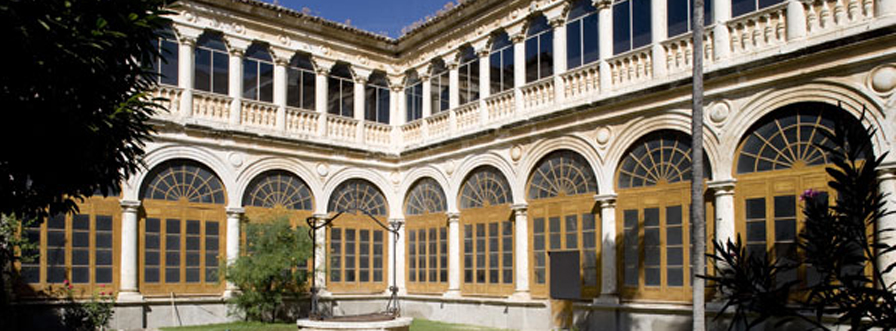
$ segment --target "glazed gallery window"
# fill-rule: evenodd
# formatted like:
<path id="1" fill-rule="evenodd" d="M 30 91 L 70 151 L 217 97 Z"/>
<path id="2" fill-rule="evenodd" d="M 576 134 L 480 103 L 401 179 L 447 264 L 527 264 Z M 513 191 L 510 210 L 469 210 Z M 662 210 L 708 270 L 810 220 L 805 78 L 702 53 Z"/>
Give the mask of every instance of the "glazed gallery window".
<path id="1" fill-rule="evenodd" d="M 510 220 L 510 187 L 504 176 L 496 168 L 480 167 L 471 172 L 463 183 L 459 200 L 461 208 L 460 225 L 462 230 L 463 278 L 462 291 L 469 294 L 494 295 L 499 296 L 511 294 L 513 287 L 513 224 Z"/>
<path id="2" fill-rule="evenodd" d="M 440 293 L 447 289 L 448 275 L 448 233 L 445 221 L 447 205 L 445 194 L 440 185 L 434 180 L 430 178 L 424 178 L 416 182 L 408 193 L 405 204 L 407 243 L 407 267 L 408 290 L 417 293 Z"/>
<path id="3" fill-rule="evenodd" d="M 390 111 L 389 107 L 390 103 L 390 98 L 388 83 L 384 72 L 374 72 L 371 76 L 365 88 L 365 120 L 379 123 L 388 124 Z"/>
<path id="4" fill-rule="evenodd" d="M 273 78 L 274 64 L 266 46 L 257 43 L 251 45 L 246 52 L 243 62 L 243 86 L 242 97 L 246 99 L 267 102 L 273 102 Z"/>
<path id="5" fill-rule="evenodd" d="M 783 2 L 783 0 L 732 0 L 731 6 L 732 12 L 732 17 L 737 17 L 749 13 L 778 4 Z"/>
<path id="6" fill-rule="evenodd" d="M 777 110 L 761 119 L 748 131 L 741 142 L 737 158 L 737 188 L 735 192 L 737 229 L 745 238 L 748 250 L 755 254 L 770 254 L 772 258 L 784 261 L 795 259 L 801 252 L 797 243 L 798 234 L 804 229 L 804 216 L 800 211 L 799 195 L 808 189 L 823 191 L 828 190 L 827 183 L 830 179 L 824 168 L 830 162 L 829 154 L 818 146 L 831 146 L 824 133 L 833 133 L 835 123 L 839 121 L 857 121 L 852 116 L 834 106 L 822 103 L 807 102 L 794 104 Z M 789 281 L 794 280 L 811 281 L 817 276 L 810 267 L 804 266 L 787 274 L 779 275 L 778 281 Z"/>
<path id="7" fill-rule="evenodd" d="M 567 37 L 567 65 L 569 69 L 576 68 L 583 65 L 595 62 L 599 59 L 599 16 L 597 11 L 593 6 L 591 0 L 578 0 L 572 6 L 568 15 L 566 27 Z"/>
<path id="8" fill-rule="evenodd" d="M 542 15 L 532 19 L 529 26 L 525 43 L 526 67 L 526 82 L 528 83 L 553 75 L 553 29 L 548 23 L 546 18 Z"/>
<path id="9" fill-rule="evenodd" d="M 153 61 L 150 70 L 157 75 L 155 78 L 158 83 L 167 85 L 178 86 L 178 56 L 179 52 L 178 43 L 173 31 L 170 26 L 167 26 L 159 32 L 160 37 L 153 45 L 159 51 L 160 56 Z"/>
<path id="10" fill-rule="evenodd" d="M 432 115 L 449 109 L 449 95 L 450 91 L 449 84 L 449 71 L 442 60 L 437 60 L 432 63 L 430 83 L 431 89 L 430 100 Z"/>
<path id="11" fill-rule="evenodd" d="M 143 185 L 141 195 L 146 213 L 141 229 L 141 291 L 146 294 L 163 294 L 173 291 L 188 293 L 218 293 L 222 288 L 222 276 L 219 271 L 220 259 L 224 256 L 225 228 L 223 223 L 225 219 L 224 211 L 225 193 L 220 178 L 203 165 L 188 160 L 176 160 L 164 163 L 151 171 Z"/>
<path id="12" fill-rule="evenodd" d="M 76 295 L 82 290 L 92 294 L 94 289 L 99 290 L 99 285 L 109 286 L 111 291 L 117 280 L 117 271 L 119 248 L 115 245 L 120 232 L 119 218 L 121 213 L 117 197 L 96 195 L 86 199 L 78 205 L 80 211 L 76 214 L 59 214 L 49 217 L 43 222 L 26 225 L 22 230 L 23 236 L 36 245 L 33 250 L 23 251 L 23 255 L 34 257 L 31 261 L 21 262 L 20 267 L 22 280 L 36 290 L 51 290 L 54 285 L 62 285 L 67 279 L 76 289 Z"/>
<path id="13" fill-rule="evenodd" d="M 194 88 L 197 90 L 227 95 L 229 86 L 229 57 L 226 46 L 220 34 L 213 32 L 206 32 L 198 39 L 194 54 Z"/>
<path id="14" fill-rule="evenodd" d="M 384 253 L 386 249 L 386 233 L 368 214 L 377 219 L 380 223 L 387 224 L 386 219 L 387 211 L 385 198 L 379 189 L 369 182 L 359 179 L 353 179 L 342 183 L 334 191 L 329 201 L 328 212 L 344 212 L 329 230 L 329 274 L 328 289 L 339 292 L 359 292 L 370 293 L 383 291 L 386 287 L 384 272 L 387 258 Z"/>
<path id="15" fill-rule="evenodd" d="M 667 0 L 667 33 L 669 38 L 674 37 L 691 31 L 692 18 L 694 2 L 693 0 Z M 712 25 L 713 19 L 712 0 L 704 0 L 704 26 Z"/>
<path id="16" fill-rule="evenodd" d="M 331 70 L 328 80 L 328 113 L 346 117 L 353 117 L 354 111 L 354 91 L 354 84 L 351 71 L 348 65 L 343 63 L 337 63 Z"/>
<path id="17" fill-rule="evenodd" d="M 492 37 L 492 42 L 491 51 L 489 57 L 490 83 L 491 93 L 494 94 L 513 89 L 514 85 L 514 47 L 506 33 L 502 32 Z"/>
<path id="18" fill-rule="evenodd" d="M 689 290 L 692 276 L 690 250 L 690 225 L 689 216 L 691 167 L 690 150 L 690 139 L 687 135 L 673 131 L 659 131 L 647 135 L 634 144 L 625 155 L 617 172 L 618 199 L 617 204 L 617 227 L 622 230 L 622 275 L 623 295 L 630 298 L 656 299 L 682 301 L 688 301 L 691 294 Z M 706 179 L 711 172 L 708 161 L 704 160 Z M 712 219 L 712 207 L 707 203 L 707 219 Z M 707 222 L 707 233 L 711 233 L 712 222 Z"/>
<path id="19" fill-rule="evenodd" d="M 287 68 L 287 106 L 299 108 L 307 110 L 315 110 L 315 105 L 316 77 L 314 72 L 314 68 L 308 56 L 301 54 L 297 54 L 291 60 Z"/>
<path id="20" fill-rule="evenodd" d="M 458 90 L 459 92 L 459 105 L 463 105 L 475 101 L 479 100 L 479 92 L 480 86 L 479 82 L 480 68 L 480 62 L 478 57 L 472 47 L 464 47 L 460 54 L 460 65 L 458 70 L 459 84 Z"/>
<path id="21" fill-rule="evenodd" d="M 256 207 L 271 208 L 281 207 L 292 210 L 312 210 L 313 201 L 311 192 L 307 185 L 298 177 L 288 172 L 280 170 L 266 172 L 253 179 L 248 186 L 246 193 L 243 199 L 243 205 Z"/>
<path id="22" fill-rule="evenodd" d="M 614 54 L 620 54 L 652 43 L 651 28 L 651 7 L 650 0 L 625 0 L 614 3 L 613 8 L 613 34 Z"/>
<path id="23" fill-rule="evenodd" d="M 422 82 L 414 72 L 411 72 L 406 75 L 407 81 L 405 88 L 406 104 L 406 122 L 411 122 L 422 118 L 422 105 L 423 99 L 422 86 Z"/>
<path id="24" fill-rule="evenodd" d="M 528 213 L 530 221 L 532 250 L 531 266 L 532 270 L 532 294 L 536 297 L 547 297 L 550 269 L 547 261 L 549 251 L 579 251 L 579 270 L 583 297 L 592 297 L 599 294 L 597 259 L 599 251 L 597 224 L 594 213 L 594 196 L 597 192 L 596 178 L 589 164 L 580 154 L 567 150 L 559 150 L 547 155 L 536 165 L 529 179 L 527 200 L 530 204 Z"/>

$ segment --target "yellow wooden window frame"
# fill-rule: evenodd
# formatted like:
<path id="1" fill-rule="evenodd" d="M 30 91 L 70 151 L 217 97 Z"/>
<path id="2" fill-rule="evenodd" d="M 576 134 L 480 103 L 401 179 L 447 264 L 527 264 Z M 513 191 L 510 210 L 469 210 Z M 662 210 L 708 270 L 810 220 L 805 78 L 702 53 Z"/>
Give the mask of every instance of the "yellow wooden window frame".
<path id="1" fill-rule="evenodd" d="M 339 222 L 328 229 L 326 246 L 328 250 L 327 267 L 328 282 L 327 289 L 334 293 L 381 293 L 387 289 L 387 268 L 389 261 L 388 251 L 389 243 L 389 233 L 380 227 L 366 215 L 345 213 L 335 222 Z M 361 281 L 361 230 L 369 231 L 368 252 L 367 262 L 370 273 L 367 281 Z M 376 254 L 374 237 L 377 232 L 381 233 L 382 239 L 379 257 L 381 261 L 379 270 L 382 276 L 381 281 L 375 281 L 374 274 L 377 269 L 375 265 Z M 334 231 L 340 231 L 340 240 L 334 243 L 339 245 L 339 253 L 334 253 L 332 249 L 333 242 L 332 237 Z M 350 252 L 346 249 L 348 245 L 346 231 L 354 231 L 354 239 L 352 244 L 354 249 Z M 346 276 L 350 273 L 346 269 L 346 262 L 350 258 L 353 262 L 352 281 Z M 333 267 L 333 257 L 339 257 L 341 266 Z M 332 276 L 333 272 L 338 272 L 340 276 L 338 280 L 334 280 Z"/>
<path id="2" fill-rule="evenodd" d="M 447 217 L 446 213 L 430 213 L 428 214 L 406 216 L 405 231 L 407 257 L 405 261 L 406 279 L 407 288 L 409 293 L 431 294 L 440 294 L 448 289 L 448 267 L 447 263 L 448 257 L 447 244 L 448 240 Z M 420 247 L 422 242 L 424 249 L 422 254 L 426 257 L 421 268 L 420 259 L 421 254 Z M 424 231 L 425 237 L 421 240 L 419 231 Z M 426 276 L 421 281 L 420 274 L 421 269 Z M 433 232 L 435 233 L 436 241 L 430 237 Z M 437 273 L 435 279 L 431 278 L 433 272 Z M 432 249 L 435 244 L 435 250 Z"/>
<path id="3" fill-rule="evenodd" d="M 472 256 L 472 262 L 469 266 L 466 259 L 462 259 L 461 282 L 461 291 L 463 295 L 477 296 L 506 296 L 512 294 L 514 289 L 514 279 L 515 253 L 513 245 L 515 235 L 513 228 L 512 212 L 508 204 L 478 208 L 464 209 L 461 213 L 459 223 L 461 239 L 462 257 Z M 492 249 L 490 239 L 497 239 L 497 250 Z M 472 283 L 467 280 L 466 273 L 468 270 L 472 270 Z M 496 270 L 498 274 L 497 281 L 493 281 L 490 273 Z M 497 263 L 494 262 L 489 254 L 493 252 L 498 254 Z M 478 275 L 481 270 L 484 274 L 484 281 L 479 281 Z M 491 228 L 497 225 L 497 236 L 493 236 Z M 472 250 L 468 249 L 467 241 L 472 241 Z M 468 227 L 472 230 L 467 231 Z"/>

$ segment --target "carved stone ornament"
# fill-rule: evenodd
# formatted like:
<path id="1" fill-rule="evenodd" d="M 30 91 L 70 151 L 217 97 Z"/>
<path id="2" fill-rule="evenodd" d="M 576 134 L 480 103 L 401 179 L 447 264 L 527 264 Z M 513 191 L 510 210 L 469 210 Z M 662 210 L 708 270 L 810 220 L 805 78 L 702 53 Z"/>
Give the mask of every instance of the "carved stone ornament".
<path id="1" fill-rule="evenodd" d="M 320 47 L 320 52 L 325 55 L 329 55 L 330 54 L 330 50 L 328 46 L 323 45 L 321 46 Z"/>
<path id="2" fill-rule="evenodd" d="M 612 136 L 612 133 L 609 127 L 604 126 L 597 129 L 595 138 L 598 144 L 602 145 L 606 145 L 609 141 Z"/>
<path id="3" fill-rule="evenodd" d="M 238 152 L 231 152 L 228 156 L 228 161 L 230 162 L 233 167 L 238 168 L 242 166 L 245 158 L 243 154 Z"/>
<path id="4" fill-rule="evenodd" d="M 455 166 L 456 168 L 455 162 L 452 160 L 448 160 L 448 161 L 444 163 L 443 167 L 446 174 L 451 175 L 455 170 Z"/>
<path id="5" fill-rule="evenodd" d="M 710 120 L 715 124 L 719 124 L 725 121 L 729 117 L 730 113 L 730 108 L 728 104 L 724 102 L 718 102 L 711 106 L 709 113 Z"/>
<path id="6" fill-rule="evenodd" d="M 286 45 L 288 45 L 290 41 L 289 37 L 288 37 L 285 35 L 280 35 L 278 38 L 278 40 L 281 44 Z"/>
<path id="7" fill-rule="evenodd" d="M 322 177 L 326 177 L 329 173 L 329 166 L 325 163 L 319 163 L 317 166 L 317 170 L 318 174 Z"/>
<path id="8" fill-rule="evenodd" d="M 888 64 L 880 66 L 873 69 L 870 74 L 869 81 L 870 87 L 876 92 L 882 94 L 890 94 L 896 87 L 896 67 L 892 64 Z"/>
<path id="9" fill-rule="evenodd" d="M 193 23 L 196 21 L 196 16 L 193 14 L 189 12 L 187 12 L 184 15 L 184 19 L 185 17 L 186 21 Z"/>
<path id="10" fill-rule="evenodd" d="M 522 155 L 522 148 L 520 145 L 516 145 L 511 148 L 510 153 L 511 159 L 514 161 L 518 161 L 521 159 Z"/>
<path id="11" fill-rule="evenodd" d="M 359 63 L 360 63 L 363 65 L 367 65 L 369 62 L 369 60 L 367 56 L 363 55 L 359 55 L 358 58 Z"/>
<path id="12" fill-rule="evenodd" d="M 238 24 L 234 24 L 233 27 L 233 31 L 238 34 L 242 34 L 245 30 L 245 29 L 242 25 Z"/>
<path id="13" fill-rule="evenodd" d="M 399 184 L 401 180 L 400 175 L 398 171 L 394 171 L 390 174 L 390 178 L 393 184 L 397 185 Z"/>

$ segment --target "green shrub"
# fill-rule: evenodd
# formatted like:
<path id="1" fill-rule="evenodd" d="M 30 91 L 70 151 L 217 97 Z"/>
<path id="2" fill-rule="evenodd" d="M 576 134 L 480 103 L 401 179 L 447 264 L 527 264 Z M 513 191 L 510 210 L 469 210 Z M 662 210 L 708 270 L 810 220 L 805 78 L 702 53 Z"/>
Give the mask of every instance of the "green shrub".
<path id="1" fill-rule="evenodd" d="M 263 320 L 274 321 L 279 311 L 283 307 L 285 299 L 294 298 L 306 290 L 306 282 L 307 272 L 301 268 L 310 256 L 312 244 L 306 227 L 292 227 L 288 219 L 284 217 L 267 222 L 251 223 L 246 226 L 246 233 L 248 254 L 240 257 L 231 265 L 226 268 L 226 279 L 238 287 L 240 291 L 229 301 L 249 320 Z"/>

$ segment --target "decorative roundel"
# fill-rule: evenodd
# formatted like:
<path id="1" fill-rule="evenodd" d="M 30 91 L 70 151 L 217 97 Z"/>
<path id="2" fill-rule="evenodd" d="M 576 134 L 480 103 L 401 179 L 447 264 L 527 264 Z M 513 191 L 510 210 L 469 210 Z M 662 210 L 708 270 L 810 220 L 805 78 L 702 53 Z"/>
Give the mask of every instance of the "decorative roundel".
<path id="1" fill-rule="evenodd" d="M 243 205 L 268 208 L 281 207 L 294 210 L 312 210 L 313 198 L 310 190 L 306 184 L 298 177 L 288 172 L 278 170 L 263 173 L 250 182 L 243 199 Z"/>
<path id="2" fill-rule="evenodd" d="M 474 208 L 491 206 L 504 204 L 512 202 L 509 184 L 503 175 L 496 169 L 492 167 L 485 166 L 478 168 L 471 173 L 464 182 L 461 189 L 460 204 L 460 208 Z"/>
<path id="3" fill-rule="evenodd" d="M 445 212 L 447 209 L 446 196 L 440 185 L 434 180 L 430 178 L 425 178 L 416 182 L 408 194 L 406 202 L 405 214 L 410 215 L 419 215 L 423 214 Z"/>
<path id="4" fill-rule="evenodd" d="M 369 182 L 361 179 L 352 179 L 342 183 L 335 189 L 330 198 L 328 212 L 342 212 L 355 213 L 359 211 L 365 211 L 373 215 L 379 216 L 383 216 L 387 215 L 386 199 L 379 189 Z"/>
<path id="5" fill-rule="evenodd" d="M 186 160 L 173 160 L 158 166 L 151 171 L 147 177 L 141 196 L 143 199 L 177 201 L 182 200 L 197 203 L 225 204 L 225 194 L 224 187 L 220 179 L 211 170 L 197 162 Z"/>

